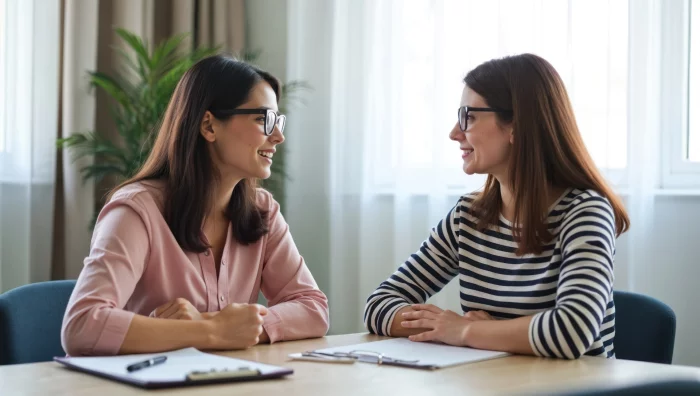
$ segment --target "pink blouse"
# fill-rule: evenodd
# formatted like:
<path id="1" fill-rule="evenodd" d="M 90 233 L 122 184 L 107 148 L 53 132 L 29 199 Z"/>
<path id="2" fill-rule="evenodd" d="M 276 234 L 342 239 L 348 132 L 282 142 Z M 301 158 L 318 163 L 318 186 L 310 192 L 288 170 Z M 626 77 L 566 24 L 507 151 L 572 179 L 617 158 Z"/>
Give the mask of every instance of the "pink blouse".
<path id="1" fill-rule="evenodd" d="M 118 353 L 134 314 L 151 315 L 157 307 L 177 298 L 186 298 L 201 312 L 215 312 L 232 303 L 256 303 L 259 291 L 268 299 L 269 313 L 265 316 L 263 326 L 271 342 L 325 336 L 329 326 L 328 299 L 319 288 L 298 251 L 277 203 L 267 191 L 259 189 L 257 193 L 258 204 L 269 211 L 269 233 L 256 242 L 246 246 L 239 243 L 232 237 L 230 224 L 217 280 L 214 258 L 210 250 L 200 253 L 186 252 L 178 245 L 162 214 L 162 196 L 156 182 L 133 183 L 119 190 L 101 211 L 92 238 L 91 249 L 68 304 L 62 327 L 62 345 L 69 355 L 112 355 Z"/>

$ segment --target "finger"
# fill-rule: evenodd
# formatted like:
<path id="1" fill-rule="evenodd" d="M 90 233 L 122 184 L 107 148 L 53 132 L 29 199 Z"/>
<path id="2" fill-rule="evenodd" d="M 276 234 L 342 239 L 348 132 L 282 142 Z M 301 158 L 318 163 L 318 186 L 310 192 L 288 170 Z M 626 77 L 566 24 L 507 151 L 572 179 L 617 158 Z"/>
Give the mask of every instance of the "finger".
<path id="1" fill-rule="evenodd" d="M 424 332 L 414 335 L 408 336 L 409 340 L 417 342 L 421 342 L 432 341 L 436 339 L 437 333 L 434 329 L 433 331 L 428 331 Z"/>
<path id="2" fill-rule="evenodd" d="M 169 308 L 162 312 L 160 316 L 157 317 L 161 318 L 171 318 L 181 311 L 180 303 L 174 302 Z"/>
<path id="3" fill-rule="evenodd" d="M 402 318 L 405 320 L 428 319 L 436 319 L 438 314 L 429 311 L 425 311 L 421 310 L 423 311 L 414 311 L 406 312 L 402 314 Z"/>
<path id="4" fill-rule="evenodd" d="M 432 312 L 438 314 L 442 312 L 443 310 L 436 306 L 431 304 L 415 304 L 410 307 L 415 311 L 419 311 L 422 310 Z"/>
<path id="5" fill-rule="evenodd" d="M 419 320 L 406 321 L 402 321 L 401 323 L 402 327 L 409 328 L 420 328 L 433 329 L 434 327 L 434 322 L 433 320 L 423 319 L 417 319 Z"/>
<path id="6" fill-rule="evenodd" d="M 162 313 L 175 304 L 175 301 L 170 301 L 158 307 L 155 311 L 155 315 L 156 317 L 160 317 Z"/>
<path id="7" fill-rule="evenodd" d="M 268 314 L 268 310 L 265 306 L 261 305 L 258 305 L 259 309 L 259 314 L 263 316 L 267 315 Z"/>
<path id="8" fill-rule="evenodd" d="M 477 317 L 478 317 L 483 320 L 490 320 L 491 318 L 491 316 L 489 314 L 484 311 L 477 311 L 476 313 Z"/>
<path id="9" fill-rule="evenodd" d="M 168 319 L 188 320 L 194 320 L 193 316 L 190 312 L 186 311 L 178 311 Z"/>

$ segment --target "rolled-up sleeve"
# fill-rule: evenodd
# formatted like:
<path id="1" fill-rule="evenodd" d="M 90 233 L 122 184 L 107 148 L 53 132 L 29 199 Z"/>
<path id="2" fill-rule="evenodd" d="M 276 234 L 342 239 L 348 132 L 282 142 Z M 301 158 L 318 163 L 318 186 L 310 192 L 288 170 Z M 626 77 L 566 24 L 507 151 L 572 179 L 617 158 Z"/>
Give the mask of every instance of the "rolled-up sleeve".
<path id="1" fill-rule="evenodd" d="M 84 262 L 84 266 L 68 304 L 63 321 L 61 339 L 64 350 L 71 356 L 90 355 L 113 355 L 118 354 L 134 314 L 123 309 L 133 292 L 144 271 L 149 252 L 149 231 L 144 221 L 145 211 L 135 200 L 113 200 L 102 209 L 93 233 L 90 253 Z"/>
<path id="2" fill-rule="evenodd" d="M 327 297 L 318 287 L 313 277 L 294 243 L 287 224 L 279 210 L 279 205 L 266 193 L 269 204 L 269 219 L 270 229 L 267 235 L 263 268 L 261 289 L 269 304 L 269 314 L 265 317 L 263 326 L 272 342 L 325 336 L 329 328 L 329 313 Z"/>

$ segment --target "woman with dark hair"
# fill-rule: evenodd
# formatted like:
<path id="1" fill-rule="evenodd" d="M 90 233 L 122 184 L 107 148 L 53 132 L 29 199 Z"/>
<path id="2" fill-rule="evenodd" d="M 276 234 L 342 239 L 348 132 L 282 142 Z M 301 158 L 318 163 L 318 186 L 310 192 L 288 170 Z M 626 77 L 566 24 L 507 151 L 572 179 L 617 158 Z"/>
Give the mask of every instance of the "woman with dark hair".
<path id="1" fill-rule="evenodd" d="M 601 176 L 584 145 L 563 82 L 554 67 L 536 55 L 525 54 L 488 61 L 468 73 L 455 125 L 448 136 L 461 146 L 464 173 L 488 175 L 484 189 L 461 197 L 454 208 L 432 231 L 429 237 L 407 261 L 368 298 L 364 316 L 366 326 L 373 333 L 408 338 L 414 341 L 439 341 L 447 344 L 533 355 L 575 359 L 584 354 L 609 358 L 614 356 L 615 310 L 613 300 L 613 266 L 616 237 L 628 229 L 629 220 L 621 202 Z M 458 274 L 463 315 L 425 303 L 428 298 L 439 291 Z"/>
<path id="2" fill-rule="evenodd" d="M 201 349 L 242 349 L 259 343 L 324 336 L 329 326 L 327 297 L 318 288 L 296 247 L 277 203 L 267 191 L 256 187 L 256 180 L 268 178 L 276 146 L 284 141 L 285 116 L 278 113 L 280 84 L 273 76 L 249 65 L 223 56 L 215 56 L 200 61 L 184 74 L 177 86 L 166 111 L 152 151 L 141 170 L 132 178 L 115 189 L 99 215 L 94 231 L 90 251 L 66 310 L 62 331 L 63 348 L 71 355 L 103 355 L 156 352 L 192 346 Z M 255 304 L 260 290 L 268 300 L 269 308 Z"/>

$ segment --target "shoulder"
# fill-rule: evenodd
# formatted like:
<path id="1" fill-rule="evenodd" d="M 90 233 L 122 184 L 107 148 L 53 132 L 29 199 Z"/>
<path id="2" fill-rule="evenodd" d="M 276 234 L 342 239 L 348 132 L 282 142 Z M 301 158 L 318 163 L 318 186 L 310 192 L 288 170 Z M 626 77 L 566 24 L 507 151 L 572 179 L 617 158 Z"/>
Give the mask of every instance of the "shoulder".
<path id="1" fill-rule="evenodd" d="M 266 212 L 266 215 L 269 222 L 274 222 L 277 218 L 281 216 L 281 209 L 279 203 L 275 199 L 272 193 L 265 189 L 260 187 L 256 189 L 256 205 L 262 212 Z"/>
<path id="2" fill-rule="evenodd" d="M 481 191 L 474 191 L 469 193 L 462 195 L 459 199 L 457 203 L 457 210 L 465 211 L 470 209 L 475 201 L 478 199 L 481 194 Z"/>
<path id="3" fill-rule="evenodd" d="M 279 203 L 275 200 L 272 194 L 267 190 L 263 188 L 259 187 L 256 190 L 256 204 L 261 210 L 265 210 L 269 211 L 274 209 L 275 207 L 279 208 Z"/>
<path id="4" fill-rule="evenodd" d="M 468 215 L 474 215 L 471 211 L 474 204 L 481 194 L 481 191 L 474 191 L 469 193 L 462 195 L 458 200 L 454 208 L 453 209 L 453 213 L 455 220 L 460 217 L 468 217 Z"/>
<path id="5" fill-rule="evenodd" d="M 105 206 L 105 209 L 121 206 L 127 206 L 132 208 L 143 217 L 149 217 L 155 215 L 162 216 L 165 191 L 164 192 L 165 184 L 161 181 L 153 181 L 149 180 L 129 184 L 114 192 L 110 199 Z"/>
<path id="6" fill-rule="evenodd" d="M 563 230 L 579 229 L 584 228 L 590 230 L 605 230 L 611 234 L 615 235 L 615 217 L 613 208 L 609 200 L 598 192 L 593 190 L 572 189 L 562 200 L 561 199 L 555 210 L 561 214 Z"/>
<path id="7" fill-rule="evenodd" d="M 591 189 L 576 189 L 574 188 L 564 197 L 560 201 L 556 209 L 565 213 L 565 217 L 570 217 L 583 212 L 596 212 L 610 217 L 614 217 L 612 205 L 609 200 L 598 192 Z"/>

